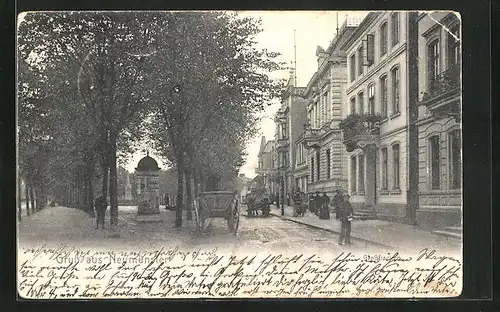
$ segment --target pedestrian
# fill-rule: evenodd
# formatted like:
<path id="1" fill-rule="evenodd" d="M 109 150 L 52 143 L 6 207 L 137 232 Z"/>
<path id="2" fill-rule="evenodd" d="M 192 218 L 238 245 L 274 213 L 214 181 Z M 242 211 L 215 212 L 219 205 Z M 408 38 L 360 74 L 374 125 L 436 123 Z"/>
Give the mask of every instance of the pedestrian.
<path id="1" fill-rule="evenodd" d="M 165 195 L 165 208 L 168 209 L 170 208 L 170 198 L 168 194 L 166 192 Z"/>
<path id="2" fill-rule="evenodd" d="M 353 219 L 353 210 L 351 204 L 349 200 L 350 196 L 347 194 L 345 194 L 343 200 L 341 203 L 339 208 L 341 224 L 341 231 L 339 241 L 339 245 L 344 245 L 344 243 L 350 245 L 351 243 L 350 237 L 351 233 L 351 223 Z"/>
<path id="3" fill-rule="evenodd" d="M 314 212 L 318 217 L 321 207 L 321 203 L 322 199 L 319 193 L 319 191 L 315 191 L 314 200 L 313 199 L 314 205 Z"/>
<path id="4" fill-rule="evenodd" d="M 332 201 L 332 205 L 333 205 L 335 209 L 336 219 L 339 220 L 340 218 L 339 208 L 341 203 L 343 200 L 343 196 L 342 192 L 338 189 L 337 189 Z"/>
<path id="5" fill-rule="evenodd" d="M 301 194 L 299 190 L 294 190 L 293 193 L 292 197 L 293 203 L 293 215 L 294 217 L 298 217 L 299 215 L 303 215 L 301 212 L 302 209 L 301 208 L 302 201 Z"/>
<path id="6" fill-rule="evenodd" d="M 321 204 L 320 209 L 319 218 L 323 220 L 329 220 L 330 218 L 330 207 L 329 209 L 330 203 L 330 199 L 327 195 L 326 192 L 323 192 L 323 196 L 321 198 Z"/>
<path id="7" fill-rule="evenodd" d="M 104 229 L 105 218 L 105 214 L 107 209 L 107 202 L 104 196 L 100 195 L 96 199 L 94 203 L 97 218 L 96 221 L 96 229 L 99 229 L 99 224 L 101 224 L 101 228 Z"/>

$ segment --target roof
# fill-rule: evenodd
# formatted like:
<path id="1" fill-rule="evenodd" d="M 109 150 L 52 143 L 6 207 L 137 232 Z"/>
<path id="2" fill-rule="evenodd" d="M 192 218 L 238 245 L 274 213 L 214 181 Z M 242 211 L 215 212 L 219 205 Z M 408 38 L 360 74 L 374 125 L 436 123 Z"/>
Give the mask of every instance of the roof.
<path id="1" fill-rule="evenodd" d="M 157 161 L 148 155 L 147 155 L 140 160 L 136 169 L 136 171 L 156 171 L 160 170 Z"/>
<path id="2" fill-rule="evenodd" d="M 261 139 L 261 140 L 258 156 L 261 156 L 264 152 L 266 144 L 266 140 L 264 136 Z"/>

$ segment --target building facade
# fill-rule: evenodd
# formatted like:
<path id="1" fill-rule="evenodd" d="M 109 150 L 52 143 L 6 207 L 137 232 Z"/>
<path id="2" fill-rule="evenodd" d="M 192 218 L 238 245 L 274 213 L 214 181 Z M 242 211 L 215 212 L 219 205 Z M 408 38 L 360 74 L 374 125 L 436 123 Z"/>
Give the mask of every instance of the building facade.
<path id="1" fill-rule="evenodd" d="M 382 219 L 388 219 L 401 222 L 410 219 L 416 203 L 415 195 L 419 189 L 416 181 L 411 175 L 416 176 L 416 162 L 409 155 L 416 152 L 416 133 L 412 127 L 416 120 L 416 115 L 413 111 L 417 105 L 416 100 L 411 103 L 411 88 L 416 88 L 410 83 L 410 79 L 417 71 L 412 67 L 408 50 L 416 50 L 416 41 L 409 40 L 411 30 L 416 24 L 416 18 L 405 12 L 370 12 L 345 44 L 348 62 L 348 79 L 342 126 L 343 130 L 343 142 L 348 153 L 348 181 L 351 200 L 355 209 Z"/>
<path id="2" fill-rule="evenodd" d="M 296 160 L 297 171 L 296 184 L 310 193 L 318 191 L 325 192 L 331 197 L 336 189 L 347 190 L 347 183 L 346 152 L 343 146 L 341 132 L 339 125 L 342 118 L 342 100 L 347 80 L 346 65 L 346 53 L 340 47 L 350 36 L 360 21 L 349 19 L 343 25 L 326 50 L 318 46 L 316 52 L 318 68 L 310 80 L 304 92 L 304 96 L 307 100 L 307 121 L 295 147 L 297 155 Z"/>
<path id="3" fill-rule="evenodd" d="M 418 66 L 419 105 L 418 112 L 419 172 L 419 208 L 417 212 L 417 217 L 419 225 L 430 228 L 440 228 L 457 225 L 461 226 L 462 208 L 462 157 L 461 114 L 461 78 L 460 19 L 453 13 L 445 12 L 419 13 L 418 22 L 419 61 Z"/>
<path id="4" fill-rule="evenodd" d="M 296 167 L 296 142 L 303 130 L 303 125 L 307 122 L 306 107 L 306 101 L 303 96 L 304 88 L 295 86 L 294 72 L 292 71 L 285 90 L 282 94 L 281 101 L 281 106 L 275 116 L 276 131 L 275 134 L 275 149 L 277 157 L 279 196 L 279 203 L 290 204 L 290 200 L 292 196 L 292 191 L 297 187 L 294 175 Z"/>
<path id="5" fill-rule="evenodd" d="M 276 178 L 275 159 L 273 154 L 274 152 L 274 141 L 272 140 L 266 142 L 265 136 L 261 140 L 260 149 L 258 155 L 258 167 L 256 168 L 256 172 L 261 182 L 260 186 L 267 189 L 269 195 L 273 197 L 277 194 L 276 185 Z"/>

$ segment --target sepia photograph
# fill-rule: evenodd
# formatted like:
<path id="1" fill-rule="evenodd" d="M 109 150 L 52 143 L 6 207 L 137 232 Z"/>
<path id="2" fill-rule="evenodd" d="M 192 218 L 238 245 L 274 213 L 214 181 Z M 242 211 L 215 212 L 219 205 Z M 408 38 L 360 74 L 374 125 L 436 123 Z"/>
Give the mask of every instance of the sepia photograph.
<path id="1" fill-rule="evenodd" d="M 452 11 L 28 11 L 17 15 L 17 186 L 17 290 L 19 299 L 81 299 L 376 298 L 431 298 L 460 296 L 463 284 L 462 116 L 461 15 Z"/>

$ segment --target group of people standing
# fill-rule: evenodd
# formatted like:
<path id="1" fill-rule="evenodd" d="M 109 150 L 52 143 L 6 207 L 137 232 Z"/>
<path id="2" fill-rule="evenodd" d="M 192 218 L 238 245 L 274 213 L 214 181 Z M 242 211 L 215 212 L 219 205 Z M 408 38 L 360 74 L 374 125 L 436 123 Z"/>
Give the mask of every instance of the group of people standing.
<path id="1" fill-rule="evenodd" d="M 350 244 L 351 223 L 353 220 L 353 211 L 352 206 L 349 200 L 350 196 L 347 194 L 343 194 L 342 191 L 337 189 L 332 201 L 325 191 L 321 196 L 318 190 L 312 195 L 310 195 L 308 204 L 309 210 L 317 215 L 319 219 L 326 220 L 330 220 L 330 207 L 334 206 L 336 219 L 341 221 L 341 230 L 339 242 L 340 245 L 346 244 Z M 294 213 L 294 217 L 303 216 L 307 208 L 305 193 L 298 191 L 293 191 Z"/>

